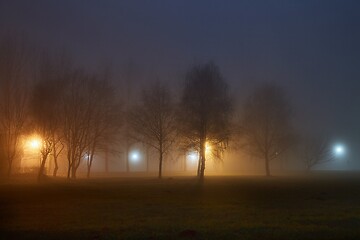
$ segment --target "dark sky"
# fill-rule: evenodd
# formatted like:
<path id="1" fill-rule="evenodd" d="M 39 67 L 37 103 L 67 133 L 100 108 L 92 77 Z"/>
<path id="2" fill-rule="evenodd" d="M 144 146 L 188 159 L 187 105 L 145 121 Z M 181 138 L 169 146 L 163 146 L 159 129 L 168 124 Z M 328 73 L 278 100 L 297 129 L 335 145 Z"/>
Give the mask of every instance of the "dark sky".
<path id="1" fill-rule="evenodd" d="M 231 87 L 232 93 L 241 100 L 258 84 L 265 81 L 274 81 L 284 86 L 289 93 L 295 106 L 297 126 L 302 129 L 329 131 L 341 140 L 360 147 L 360 1 L 302 0 L 295 1 L 289 0 L 207 1 L 157 1 L 153 0 L 143 1 L 131 0 L 127 1 L 61 0 L 34 1 L 0 0 L 0 29 L 14 29 L 25 33 L 38 44 L 51 49 L 67 49 L 79 62 L 88 67 L 92 67 L 101 62 L 111 62 L 116 72 L 129 62 L 134 62 L 143 79 L 159 78 L 176 84 L 188 67 L 192 64 L 212 60 L 218 64 Z"/>

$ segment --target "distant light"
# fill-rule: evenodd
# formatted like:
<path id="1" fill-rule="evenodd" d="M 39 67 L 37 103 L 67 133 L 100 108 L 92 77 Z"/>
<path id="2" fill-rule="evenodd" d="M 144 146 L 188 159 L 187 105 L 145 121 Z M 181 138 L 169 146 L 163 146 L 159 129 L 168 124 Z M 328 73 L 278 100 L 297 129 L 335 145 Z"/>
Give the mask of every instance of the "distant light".
<path id="1" fill-rule="evenodd" d="M 30 144 L 32 148 L 36 149 L 40 148 L 40 141 L 38 140 L 32 140 Z"/>
<path id="2" fill-rule="evenodd" d="M 188 152 L 187 159 L 189 160 L 193 163 L 195 163 L 198 159 L 198 153 L 194 151 L 189 153 Z"/>
<path id="3" fill-rule="evenodd" d="M 206 141 L 205 147 L 205 151 L 206 153 L 210 153 L 211 151 L 211 145 L 207 142 Z"/>
<path id="4" fill-rule="evenodd" d="M 334 146 L 333 150 L 335 155 L 339 157 L 344 155 L 345 153 L 345 148 L 342 144 L 338 144 Z"/>
<path id="5" fill-rule="evenodd" d="M 85 160 L 89 161 L 90 159 L 90 154 L 89 153 L 85 153 L 84 157 L 83 155 L 84 160 Z"/>
<path id="6" fill-rule="evenodd" d="M 335 149 L 335 150 L 337 154 L 341 154 L 345 151 L 344 150 L 342 146 L 337 146 Z"/>
<path id="7" fill-rule="evenodd" d="M 140 153 L 137 151 L 132 151 L 130 154 L 130 160 L 134 163 L 136 163 L 140 161 Z"/>
<path id="8" fill-rule="evenodd" d="M 33 150 L 38 150 L 40 149 L 42 144 L 40 143 L 42 142 L 41 138 L 37 136 L 35 136 L 31 137 L 28 141 L 28 147 Z"/>

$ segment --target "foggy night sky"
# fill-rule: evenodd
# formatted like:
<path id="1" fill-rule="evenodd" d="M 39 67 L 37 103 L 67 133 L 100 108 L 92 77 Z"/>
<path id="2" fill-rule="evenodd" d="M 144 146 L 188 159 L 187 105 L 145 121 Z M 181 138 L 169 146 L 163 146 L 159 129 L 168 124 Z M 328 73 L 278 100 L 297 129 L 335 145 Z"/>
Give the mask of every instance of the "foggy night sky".
<path id="1" fill-rule="evenodd" d="M 102 62 L 111 62 L 115 72 L 122 68 L 126 62 L 133 61 L 141 72 L 140 76 L 145 80 L 159 78 L 173 85 L 177 85 L 182 76 L 191 64 L 212 60 L 219 65 L 222 72 L 231 87 L 231 92 L 239 102 L 258 84 L 265 81 L 277 82 L 286 88 L 295 106 L 296 127 L 301 130 L 328 131 L 332 136 L 352 145 L 355 149 L 360 147 L 360 1 L 313 1 L 269 0 L 229 1 L 153 1 L 100 1 L 89 0 L 33 1 L 0 0 L 0 33 L 9 29 L 26 33 L 29 38 L 43 47 L 51 49 L 67 49 L 77 61 L 86 67 L 91 68 Z"/>

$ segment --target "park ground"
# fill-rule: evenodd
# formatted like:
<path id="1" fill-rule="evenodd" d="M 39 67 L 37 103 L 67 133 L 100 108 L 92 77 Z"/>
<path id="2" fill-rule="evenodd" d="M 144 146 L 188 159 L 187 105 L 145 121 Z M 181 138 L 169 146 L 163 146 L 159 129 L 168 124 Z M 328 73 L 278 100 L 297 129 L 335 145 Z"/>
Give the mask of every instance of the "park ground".
<path id="1" fill-rule="evenodd" d="M 73 181 L 62 179 L 48 179 L 40 184 L 19 180 L 0 183 L 0 239 L 318 239 L 360 239 L 360 173 L 337 172 L 300 175 L 267 177 L 255 176 L 216 176 L 206 177 L 204 184 L 200 186 L 194 177 L 165 177 L 162 181 L 153 177 L 129 178 L 108 178 L 80 179 Z"/>

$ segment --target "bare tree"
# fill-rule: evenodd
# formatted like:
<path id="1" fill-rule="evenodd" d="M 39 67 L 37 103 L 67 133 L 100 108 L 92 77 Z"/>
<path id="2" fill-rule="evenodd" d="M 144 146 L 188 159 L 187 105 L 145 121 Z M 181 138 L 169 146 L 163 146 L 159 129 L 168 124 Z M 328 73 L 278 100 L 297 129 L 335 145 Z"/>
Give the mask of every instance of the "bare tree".
<path id="1" fill-rule="evenodd" d="M 156 83 L 151 87 L 143 91 L 142 100 L 142 104 L 134 108 L 130 113 L 130 121 L 132 129 L 134 133 L 133 137 L 158 151 L 159 157 L 159 168 L 158 177 L 162 178 L 162 168 L 164 156 L 170 149 L 175 141 L 176 133 L 176 123 L 174 107 L 169 89 L 160 83 Z"/>
<path id="2" fill-rule="evenodd" d="M 189 70 L 186 76 L 180 105 L 179 122 L 179 127 L 182 137 L 184 145 L 186 149 L 193 149 L 199 152 L 199 162 L 198 175 L 201 183 L 204 178 L 207 145 L 221 154 L 226 148 L 230 134 L 230 119 L 232 111 L 232 102 L 228 94 L 228 87 L 221 74 L 218 67 L 212 63 L 195 66 Z"/>
<path id="3" fill-rule="evenodd" d="M 58 160 L 61 153 L 64 149 L 64 144 L 62 143 L 61 132 L 58 132 L 52 136 L 52 149 L 51 154 L 54 160 L 54 166 L 53 173 L 53 177 L 55 177 L 57 176 L 58 168 L 59 168 L 58 164 Z"/>
<path id="4" fill-rule="evenodd" d="M 86 152 L 88 146 L 86 141 L 89 127 L 89 115 L 92 110 L 88 103 L 91 96 L 89 96 L 87 81 L 89 76 L 79 70 L 73 70 L 64 83 L 66 87 L 65 93 L 62 97 L 61 109 L 60 113 L 62 117 L 62 123 L 61 130 L 63 137 L 63 141 L 66 147 L 67 154 L 68 168 L 67 177 L 76 178 L 76 172 Z"/>
<path id="5" fill-rule="evenodd" d="M 90 83 L 89 89 L 91 92 L 91 99 L 89 103 L 92 107 L 92 112 L 89 116 L 89 126 L 87 137 L 88 146 L 87 155 L 87 177 L 90 177 L 90 171 L 94 158 L 95 152 L 105 150 L 107 155 L 109 150 L 108 145 L 113 143 L 116 141 L 122 123 L 120 114 L 121 107 L 115 102 L 113 86 L 109 84 L 106 74 L 103 79 L 93 79 Z"/>
<path id="6" fill-rule="evenodd" d="M 40 150 L 41 157 L 40 166 L 38 177 L 39 181 L 44 174 L 45 165 L 49 155 L 52 153 L 54 158 L 55 164 L 53 175 L 56 176 L 58 167 L 57 158 L 63 148 L 63 146 L 60 140 L 60 134 L 59 130 L 61 122 L 59 113 L 61 100 L 61 97 L 65 90 L 62 84 L 68 73 L 69 68 L 65 65 L 67 65 L 63 59 L 58 63 L 46 56 L 42 60 L 37 78 L 38 80 L 33 89 L 30 104 L 32 123 L 36 132 L 41 136 L 42 142 Z M 58 144 L 62 145 L 59 150 Z"/>
<path id="7" fill-rule="evenodd" d="M 23 133 L 28 114 L 29 80 L 31 77 L 29 65 L 30 53 L 31 52 L 29 47 L 23 39 L 21 40 L 15 37 L 6 37 L 0 40 L 0 137 L 1 151 L 5 164 L 7 167 L 7 176 L 10 176 L 13 166 L 14 160 L 19 157 L 20 151 L 20 138 Z"/>
<path id="8" fill-rule="evenodd" d="M 242 138 L 242 143 L 244 148 L 250 155 L 264 159 L 266 175 L 270 177 L 270 161 L 276 158 L 295 143 L 295 137 L 291 125 L 291 121 L 292 109 L 289 103 L 289 101 L 283 89 L 273 84 L 264 84 L 256 89 L 254 93 L 250 96 L 248 98 L 243 107 L 243 111 L 241 119 L 240 129 Z"/>
<path id="9" fill-rule="evenodd" d="M 55 130 L 56 125 L 54 124 L 56 116 L 52 111 L 52 104 L 53 98 L 57 96 L 47 88 L 45 91 L 45 86 L 40 83 L 38 83 L 35 88 L 31 103 L 31 113 L 32 118 L 36 131 L 41 137 L 41 141 L 42 141 L 40 149 L 41 158 L 40 161 L 40 167 L 38 175 L 38 180 L 40 180 L 44 173 L 45 166 L 48 156 L 51 152 L 53 148 L 52 136 Z"/>
<path id="10" fill-rule="evenodd" d="M 68 178 L 76 178 L 76 172 L 83 159 L 86 160 L 89 176 L 95 152 L 108 143 L 117 132 L 119 124 L 118 118 L 120 109 L 114 103 L 114 95 L 113 88 L 106 79 L 99 78 L 99 76 L 86 74 L 82 71 L 75 69 L 64 84 L 66 85 L 66 90 L 62 99 L 61 110 L 63 124 L 61 129 L 63 137 L 63 141 L 66 147 L 68 164 Z"/>
<path id="11" fill-rule="evenodd" d="M 308 137 L 304 139 L 303 140 L 302 148 L 301 149 L 302 155 L 302 159 L 305 165 L 307 171 L 309 171 L 315 166 L 321 164 L 327 163 L 333 160 L 334 158 L 329 147 L 329 138 L 328 138 L 324 136 L 319 136 L 315 137 Z"/>

